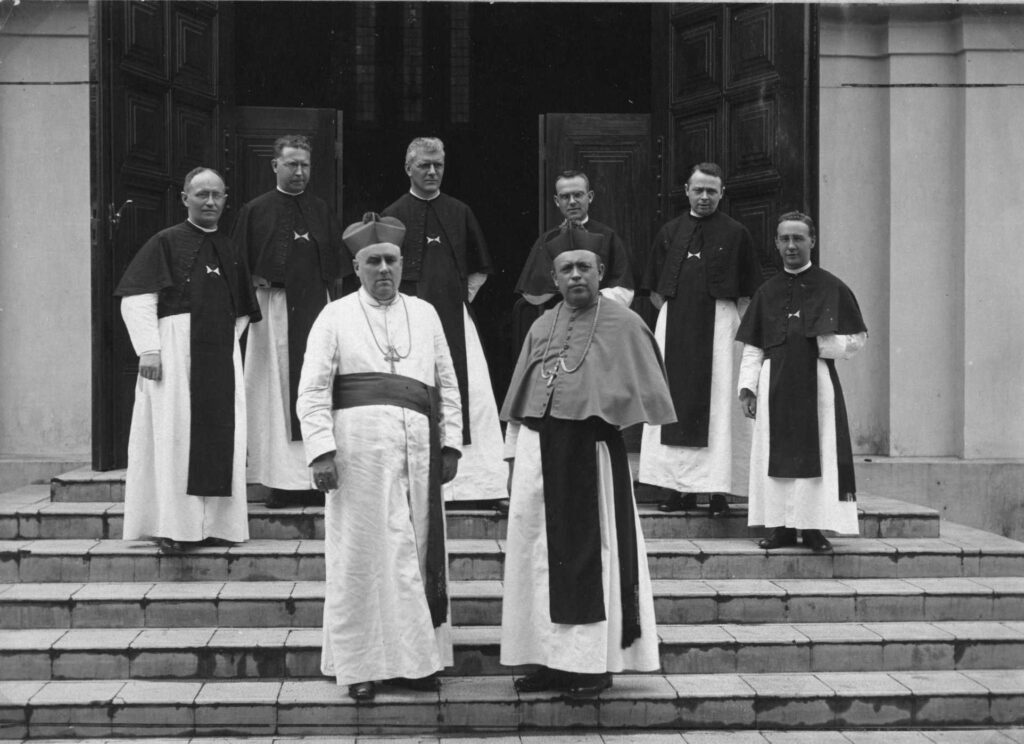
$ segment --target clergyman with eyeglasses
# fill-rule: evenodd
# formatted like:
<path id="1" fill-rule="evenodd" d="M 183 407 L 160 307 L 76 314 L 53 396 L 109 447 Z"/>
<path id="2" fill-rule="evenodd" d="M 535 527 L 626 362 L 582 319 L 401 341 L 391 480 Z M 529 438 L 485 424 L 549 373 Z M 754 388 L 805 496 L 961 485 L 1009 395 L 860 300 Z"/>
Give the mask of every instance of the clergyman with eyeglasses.
<path id="1" fill-rule="evenodd" d="M 755 420 L 750 462 L 748 525 L 774 528 L 758 545 L 769 550 L 796 545 L 799 528 L 804 546 L 818 553 L 832 550 L 823 530 L 855 535 L 859 533 L 851 441 L 844 399 L 834 360 L 851 358 L 866 342 L 867 332 L 855 295 L 840 279 L 810 262 L 816 234 L 813 219 L 799 212 L 786 212 L 778 218 L 776 245 L 783 261 L 783 271 L 770 278 L 757 290 L 735 336 L 744 345 L 738 388 L 742 413 Z"/>
<path id="2" fill-rule="evenodd" d="M 224 181 L 216 171 L 201 166 L 186 174 L 181 199 L 187 210 L 187 220 L 161 231 L 147 241 L 131 261 L 114 294 L 122 297 L 121 312 L 140 363 L 129 437 L 123 539 L 153 539 L 164 552 L 178 552 L 205 543 L 241 542 L 248 539 L 245 468 L 246 448 L 246 410 L 239 338 L 249 322 L 261 319 L 247 268 L 228 236 L 217 230 L 227 197 Z"/>
<path id="3" fill-rule="evenodd" d="M 343 248 L 340 227 L 324 201 L 307 191 L 312 165 L 312 146 L 304 135 L 288 135 L 277 138 L 271 163 L 277 187 L 251 200 L 241 209 L 232 235 L 241 253 L 247 257 L 265 322 L 249 332 L 245 361 L 246 394 L 249 408 L 248 475 L 250 482 L 262 484 L 270 490 L 265 503 L 270 508 L 323 504 L 323 494 L 314 487 L 304 456 L 300 427 L 295 411 L 298 381 L 309 330 L 320 311 L 337 293 L 337 280 L 352 268 L 339 262 Z"/>
<path id="4" fill-rule="evenodd" d="M 634 295 L 635 281 L 630 252 L 623 240 L 613 228 L 590 217 L 589 210 L 596 197 L 587 174 L 576 169 L 560 172 L 555 181 L 554 201 L 563 218 L 559 225 L 541 235 L 532 246 L 522 270 L 515 290 L 530 304 L 544 309 L 552 307 L 560 300 L 557 288 L 551 277 L 555 247 L 560 244 L 558 237 L 572 227 L 600 237 L 590 242 L 606 269 L 598 285 L 602 296 L 629 308 Z"/>

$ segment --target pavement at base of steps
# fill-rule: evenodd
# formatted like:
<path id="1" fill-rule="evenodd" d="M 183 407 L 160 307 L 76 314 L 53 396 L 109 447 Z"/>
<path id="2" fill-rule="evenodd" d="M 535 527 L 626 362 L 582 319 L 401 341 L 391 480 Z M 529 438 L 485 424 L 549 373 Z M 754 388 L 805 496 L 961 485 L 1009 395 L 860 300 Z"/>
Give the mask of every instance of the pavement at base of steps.
<path id="1" fill-rule="evenodd" d="M 670 731 L 643 730 L 584 733 L 531 732 L 518 735 L 498 734 L 476 734 L 408 736 L 246 737 L 237 738 L 220 737 L 114 739 L 54 739 L 10 740 L 12 744 L 130 744 L 467 744 L 475 742 L 490 744 L 643 744 L 1024 744 L 1024 728 L 969 729 L 810 730 L 742 730 Z"/>

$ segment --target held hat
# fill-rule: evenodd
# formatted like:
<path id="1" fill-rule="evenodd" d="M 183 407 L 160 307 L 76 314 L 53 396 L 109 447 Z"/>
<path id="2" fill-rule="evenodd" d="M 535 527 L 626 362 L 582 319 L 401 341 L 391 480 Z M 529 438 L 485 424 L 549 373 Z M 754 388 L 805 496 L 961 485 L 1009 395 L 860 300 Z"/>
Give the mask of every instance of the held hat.
<path id="1" fill-rule="evenodd" d="M 569 221 L 560 231 L 558 235 L 546 242 L 544 248 L 552 260 L 562 253 L 577 250 L 587 250 L 601 256 L 605 238 L 602 234 L 588 232 L 583 226 Z"/>
<path id="2" fill-rule="evenodd" d="M 373 212 L 368 212 L 363 215 L 362 220 L 351 224 L 343 232 L 343 241 L 353 256 L 366 247 L 385 243 L 392 244 L 400 248 L 406 231 L 404 224 L 395 217 L 382 217 Z"/>

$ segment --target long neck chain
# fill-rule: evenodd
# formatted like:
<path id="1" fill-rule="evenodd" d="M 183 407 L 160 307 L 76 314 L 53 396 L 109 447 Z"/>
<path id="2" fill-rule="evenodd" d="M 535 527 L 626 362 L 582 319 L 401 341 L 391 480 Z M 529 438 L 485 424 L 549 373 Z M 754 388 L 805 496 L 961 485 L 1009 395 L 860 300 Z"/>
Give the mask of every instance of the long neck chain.
<path id="1" fill-rule="evenodd" d="M 557 306 L 555 318 L 552 323 L 541 360 L 541 378 L 547 381 L 547 386 L 550 387 L 559 373 L 573 374 L 581 368 L 591 347 L 600 313 L 601 295 L 598 295 L 593 322 L 582 354 L 578 362 L 571 369 L 566 363 L 566 355 L 569 347 L 567 342 L 550 369 L 545 369 L 543 365 L 549 354 L 555 330 L 564 301 Z"/>
<path id="2" fill-rule="evenodd" d="M 389 362 L 391 374 L 395 373 L 395 363 L 408 357 L 411 352 L 412 341 L 409 316 L 404 299 L 399 293 L 398 297 L 402 303 L 403 311 L 405 315 L 407 330 L 407 335 L 409 346 L 404 354 L 400 354 L 396 348 L 391 342 L 388 319 L 389 306 L 383 306 L 386 348 L 379 343 L 366 309 L 358 292 L 357 299 L 375 344 L 383 356 L 385 361 Z"/>

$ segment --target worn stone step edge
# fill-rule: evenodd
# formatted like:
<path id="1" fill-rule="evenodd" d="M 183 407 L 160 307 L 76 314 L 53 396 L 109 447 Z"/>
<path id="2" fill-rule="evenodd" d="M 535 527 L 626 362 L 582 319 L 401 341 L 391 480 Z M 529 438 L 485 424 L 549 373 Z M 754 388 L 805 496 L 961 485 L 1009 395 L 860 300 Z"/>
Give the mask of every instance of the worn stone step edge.
<path id="1" fill-rule="evenodd" d="M 462 735 L 388 735 L 319 737 L 315 736 L 227 737 L 160 737 L 159 744 L 326 744 L 463 744 L 481 742 L 496 744 L 772 744 L 822 743 L 826 741 L 830 744 L 1024 744 L 1024 727 L 991 728 L 976 727 L 897 729 L 899 730 L 835 729 L 824 734 L 798 729 L 753 729 L 740 732 L 705 729 L 681 732 L 662 729 L 649 729 L 642 733 L 604 730 L 600 733 L 569 733 L 554 731 L 509 734 L 505 733 L 473 733 L 469 740 Z M 45 744 L 155 744 L 153 739 L 47 739 Z M 36 740 L 14 740 L 19 744 L 41 744 Z"/>
<path id="2" fill-rule="evenodd" d="M 123 503 L 105 500 L 91 502 L 51 501 L 49 494 L 36 486 L 0 496 L 0 539 L 58 537 L 56 530 L 68 530 L 81 537 L 118 537 L 121 533 L 123 522 Z M 887 498 L 865 495 L 859 503 L 859 529 L 861 537 L 938 537 L 940 533 L 939 514 L 932 509 Z M 639 510 L 645 535 L 652 537 L 700 536 L 705 537 L 760 536 L 766 531 L 762 528 L 746 528 L 746 505 L 737 505 L 728 517 L 711 519 L 705 510 L 666 514 L 649 504 L 639 504 Z M 301 507 L 272 510 L 255 501 L 249 505 L 250 530 L 257 537 L 323 537 L 322 507 Z M 449 531 L 453 537 L 504 537 L 505 519 L 492 510 L 461 511 L 448 509 Z"/>
<path id="3" fill-rule="evenodd" d="M 648 564 L 653 578 L 783 578 L 794 576 L 809 578 L 861 578 L 958 577 L 1024 575 L 1024 543 L 994 537 L 989 545 L 958 541 L 954 538 L 896 539 L 834 538 L 834 551 L 815 555 L 801 546 L 765 552 L 752 540 L 700 539 L 691 540 L 647 539 Z M 95 540 L 0 540 L 0 582 L 69 581 L 247 580 L 278 579 L 322 580 L 325 574 L 323 540 L 253 540 L 233 546 L 203 547 L 180 554 L 163 554 L 149 541 Z M 460 580 L 500 580 L 503 576 L 504 540 L 452 540 L 448 542 L 451 576 Z"/>
<path id="4" fill-rule="evenodd" d="M 956 579 L 668 580 L 652 582 L 658 624 L 929 621 L 1018 620 L 1024 617 L 1024 577 L 979 577 Z M 189 581 L 183 582 L 43 583 L 0 584 L 0 627 L 15 629 L 65 627 L 286 627 L 317 627 L 321 623 L 324 592 L 323 581 L 269 581 L 255 582 Z M 499 581 L 451 581 L 452 624 L 466 626 L 500 624 L 502 585 Z"/>
<path id="5" fill-rule="evenodd" d="M 802 728 L 806 729 L 927 727 L 932 726 L 1016 726 L 1024 723 L 1024 670 L 971 670 L 963 671 L 843 673 L 691 675 L 617 675 L 614 687 L 587 701 L 567 701 L 560 693 L 517 694 L 511 676 L 444 679 L 436 693 L 407 693 L 383 686 L 372 703 L 355 704 L 332 680 L 193 681 L 106 680 L 1 682 L 0 692 L 0 738 L 71 736 L 141 736 L 347 734 L 417 733 L 526 730 L 707 728 L 738 729 Z"/>
<path id="6" fill-rule="evenodd" d="M 160 737 L 159 744 L 327 744 L 474 744 L 480 741 L 501 744 L 781 744 L 931 744 L 1024 744 L 1024 727 L 996 728 L 981 726 L 968 728 L 901 728 L 897 730 L 837 729 L 826 732 L 798 729 L 751 729 L 740 732 L 706 729 L 675 731 L 664 729 L 649 729 L 641 732 L 605 729 L 598 733 L 543 731 L 532 730 L 528 733 L 473 733 L 471 738 L 456 734 L 421 735 L 361 736 L 342 736 L 320 737 L 316 736 L 222 737 Z M 157 744 L 153 739 L 47 739 L 45 744 Z M 41 744 L 36 740 L 12 740 L 17 744 Z"/>
<path id="7" fill-rule="evenodd" d="M 918 622 L 742 625 L 738 624 L 664 625 L 658 627 L 662 673 L 674 674 L 693 673 L 943 670 L 1024 668 L 1024 620 L 1001 622 Z M 320 674 L 322 630 L 305 628 L 245 629 L 209 627 L 171 630 L 140 628 L 0 630 L 0 679 L 200 678 L 316 677 Z M 499 663 L 500 626 L 453 627 L 455 663 L 444 671 L 445 676 L 500 675 L 511 671 Z"/>

